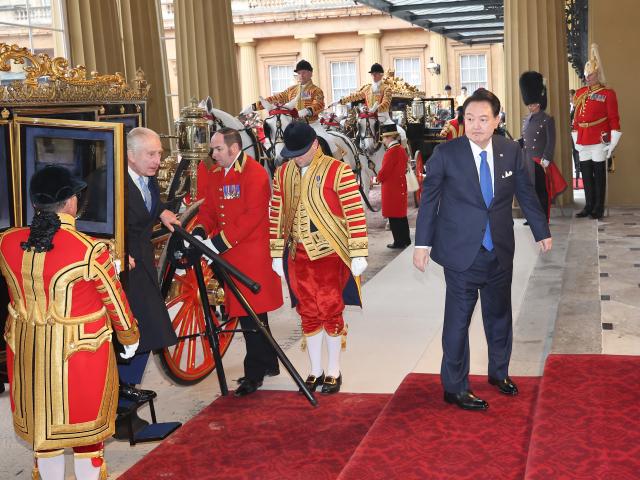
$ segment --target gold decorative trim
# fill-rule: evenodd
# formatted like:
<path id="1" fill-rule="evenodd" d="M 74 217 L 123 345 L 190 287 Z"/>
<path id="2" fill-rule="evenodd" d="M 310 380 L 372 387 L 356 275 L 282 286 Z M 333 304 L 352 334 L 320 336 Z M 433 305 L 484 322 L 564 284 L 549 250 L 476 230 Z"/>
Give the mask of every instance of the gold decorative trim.
<path id="1" fill-rule="evenodd" d="M 110 101 L 117 102 L 146 100 L 150 86 L 144 78 L 144 72 L 139 68 L 132 85 L 127 84 L 122 73 L 103 74 L 93 71 L 88 75 L 86 67 L 81 65 L 70 68 L 68 60 L 62 57 L 51 58 L 48 54 L 34 54 L 25 47 L 0 43 L 0 71 L 11 71 L 11 63 L 22 65 L 26 76 L 24 80 L 15 81 L 6 86 L 0 86 L 0 102 L 7 105 L 20 104 L 37 104 L 57 102 L 78 103 Z"/>
<path id="2" fill-rule="evenodd" d="M 395 76 L 395 70 L 388 70 L 383 79 L 383 83 L 391 87 L 392 93 L 392 97 L 396 98 L 397 97 L 412 99 L 417 96 L 424 97 L 426 96 L 425 92 L 420 91 L 414 86 L 407 83 L 404 79 Z"/>

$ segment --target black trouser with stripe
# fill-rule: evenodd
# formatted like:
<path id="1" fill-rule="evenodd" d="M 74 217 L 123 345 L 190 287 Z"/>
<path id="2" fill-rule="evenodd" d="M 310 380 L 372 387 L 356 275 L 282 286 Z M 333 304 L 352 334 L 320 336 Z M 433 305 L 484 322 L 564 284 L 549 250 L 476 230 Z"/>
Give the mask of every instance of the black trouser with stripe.
<path id="1" fill-rule="evenodd" d="M 393 237 L 393 241 L 394 245 L 399 246 L 407 246 L 411 244 L 410 231 L 409 229 L 408 218 L 406 217 L 396 218 L 389 217 L 389 221 L 390 227 Z"/>
<path id="2" fill-rule="evenodd" d="M 240 324 L 244 335 L 246 346 L 246 353 L 244 361 L 244 368 L 245 378 L 258 382 L 263 380 L 266 370 L 275 371 L 278 367 L 278 359 L 275 351 L 271 345 L 258 328 L 253 320 L 248 316 L 239 317 Z M 267 312 L 257 315 L 269 330 Z M 255 333 L 248 330 L 256 330 Z"/>

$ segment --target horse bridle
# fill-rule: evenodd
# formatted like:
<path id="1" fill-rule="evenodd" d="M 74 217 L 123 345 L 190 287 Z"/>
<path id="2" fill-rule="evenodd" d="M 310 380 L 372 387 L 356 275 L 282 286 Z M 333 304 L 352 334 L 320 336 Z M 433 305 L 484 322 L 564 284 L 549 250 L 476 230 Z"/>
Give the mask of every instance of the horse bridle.
<path id="1" fill-rule="evenodd" d="M 358 113 L 358 119 L 363 119 L 367 122 L 365 122 L 364 136 L 359 135 L 362 133 L 360 127 L 358 130 L 358 136 L 359 142 L 362 146 L 364 152 L 364 144 L 366 140 L 370 138 L 374 141 L 374 147 L 373 152 L 377 151 L 380 147 L 382 142 L 374 135 L 375 126 L 378 122 L 378 117 L 376 113 L 364 112 Z M 372 119 L 375 119 L 373 130 L 371 126 Z"/>

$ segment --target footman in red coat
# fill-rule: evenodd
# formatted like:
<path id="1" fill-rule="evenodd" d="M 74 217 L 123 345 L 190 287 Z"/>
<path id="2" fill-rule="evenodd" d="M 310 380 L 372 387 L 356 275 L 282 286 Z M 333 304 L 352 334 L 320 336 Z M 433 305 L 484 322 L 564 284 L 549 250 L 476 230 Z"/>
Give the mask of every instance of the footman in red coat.
<path id="1" fill-rule="evenodd" d="M 407 212 L 408 207 L 406 173 L 408 161 L 407 153 L 400 143 L 400 137 L 395 124 L 382 125 L 382 140 L 387 150 L 383 158 L 382 167 L 378 173 L 377 181 L 382 184 L 382 216 L 388 218 L 394 241 L 386 247 L 393 249 L 403 249 L 411 244 Z"/>
<path id="2" fill-rule="evenodd" d="M 216 163 L 207 178 L 206 187 L 198 192 L 198 197 L 205 199 L 198 217 L 200 226 L 194 229 L 194 234 L 211 237 L 207 244 L 215 251 L 223 255 L 224 259 L 247 274 L 261 285 L 260 291 L 254 294 L 241 283 L 238 287 L 260 319 L 268 327 L 267 312 L 275 310 L 283 304 L 281 280 L 272 269 L 269 242 L 269 204 L 271 193 L 269 176 L 261 165 L 242 151 L 242 140 L 237 130 L 223 127 L 211 139 L 212 156 Z M 254 322 L 234 296 L 228 291 L 225 297 L 227 311 L 231 317 L 238 316 L 244 333 L 247 349 L 244 364 L 245 374 L 235 392 L 235 396 L 243 396 L 255 392 L 262 384 L 264 376 L 278 375 L 279 371 L 278 360 L 275 352 L 262 333 L 249 331 L 257 329 Z"/>

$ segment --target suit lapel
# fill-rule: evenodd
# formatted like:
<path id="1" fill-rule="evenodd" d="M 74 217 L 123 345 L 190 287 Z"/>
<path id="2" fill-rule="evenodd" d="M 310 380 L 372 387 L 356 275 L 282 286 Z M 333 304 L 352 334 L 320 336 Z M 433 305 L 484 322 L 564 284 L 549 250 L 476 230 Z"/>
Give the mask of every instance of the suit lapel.
<path id="1" fill-rule="evenodd" d="M 505 184 L 504 180 L 502 176 L 506 170 L 506 165 L 505 161 L 504 154 L 499 141 L 496 141 L 496 136 L 494 136 L 492 140 L 493 155 L 494 173 L 494 194 L 492 202 L 490 206 L 494 203 L 495 199 L 501 194 L 503 185 Z"/>
<path id="2" fill-rule="evenodd" d="M 129 199 L 128 197 L 129 206 L 128 208 L 133 210 L 140 216 L 150 216 L 143 199 L 142 194 L 140 190 L 130 175 L 129 176 Z"/>
<path id="3" fill-rule="evenodd" d="M 484 206 L 484 198 L 481 190 L 478 172 L 476 165 L 474 156 L 471 148 L 469 139 L 465 136 L 461 146 L 463 150 L 461 157 L 463 158 L 462 165 L 464 172 L 464 176 L 470 180 L 471 187 L 478 201 L 480 201 Z"/>

